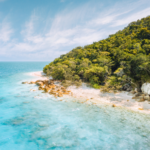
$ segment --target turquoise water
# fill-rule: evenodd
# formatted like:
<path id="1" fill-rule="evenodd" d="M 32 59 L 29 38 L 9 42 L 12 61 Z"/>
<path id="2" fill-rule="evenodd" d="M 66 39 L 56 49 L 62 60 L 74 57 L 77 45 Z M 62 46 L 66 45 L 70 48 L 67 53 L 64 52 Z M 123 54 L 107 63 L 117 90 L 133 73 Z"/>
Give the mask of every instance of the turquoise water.
<path id="1" fill-rule="evenodd" d="M 36 85 L 25 85 L 21 84 L 22 81 L 31 80 L 34 78 L 26 73 L 29 72 L 40 71 L 48 62 L 0 62 L 0 150 L 49 150 L 53 149 L 60 150 L 150 150 L 150 116 L 129 111 L 118 108 L 99 106 L 100 107 L 95 106 L 70 102 L 59 101 L 55 98 L 53 96 L 47 95 L 39 91 L 32 92 L 30 89 L 37 89 Z"/>

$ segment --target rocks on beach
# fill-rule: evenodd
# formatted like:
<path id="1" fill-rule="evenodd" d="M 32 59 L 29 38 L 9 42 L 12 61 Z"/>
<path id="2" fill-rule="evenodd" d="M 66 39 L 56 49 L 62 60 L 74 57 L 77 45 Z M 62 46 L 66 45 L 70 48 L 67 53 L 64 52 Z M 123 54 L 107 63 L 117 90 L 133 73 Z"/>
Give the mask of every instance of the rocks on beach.
<path id="1" fill-rule="evenodd" d="M 71 92 L 72 91 L 72 88 L 66 88 L 65 87 L 61 85 L 61 81 L 56 80 L 52 79 L 48 80 L 39 80 L 32 82 L 34 81 L 28 82 L 22 82 L 22 84 L 36 84 L 38 87 L 38 89 L 44 91 L 41 93 L 50 93 L 48 94 L 52 95 L 57 98 L 58 97 L 63 97 L 65 95 L 74 96 L 72 97 L 77 98 L 81 97 L 85 98 L 87 100 L 83 101 L 82 102 L 82 98 L 80 99 L 80 103 L 89 103 L 94 105 L 100 102 L 98 102 L 100 97 L 96 97 L 97 98 L 97 102 L 96 103 L 93 101 L 95 98 L 95 97 L 91 97 L 91 95 L 87 95 L 89 94 L 89 90 L 88 93 L 86 96 L 83 95 L 87 93 L 87 90 L 84 94 L 82 91 L 83 89 L 80 91 L 75 88 L 75 89 L 73 88 L 75 91 Z M 120 101 L 118 101 L 118 99 L 116 95 L 114 95 L 114 98 L 116 102 L 115 105 L 113 102 L 112 104 L 111 96 L 113 96 L 109 94 L 108 97 L 108 102 L 110 96 L 110 102 L 111 106 L 115 108 L 121 105 L 129 107 L 131 106 L 132 108 L 131 102 L 133 105 L 134 101 L 136 105 L 138 105 L 139 108 L 136 108 L 140 111 L 145 110 L 145 107 L 147 111 L 148 110 L 150 109 L 150 96 L 147 94 L 142 93 L 144 92 L 138 93 L 136 92 L 138 91 L 130 91 L 131 98 L 125 100 L 123 99 Z M 125 95 L 118 95 L 118 97 L 121 96 L 127 96 Z M 93 93 L 91 93 L 92 95 L 93 96 L 94 96 Z M 34 91 L 36 90 L 32 90 L 30 91 Z M 97 95 L 99 95 L 98 92 Z M 137 101 L 138 103 L 138 104 L 136 103 Z M 133 101 L 131 100 L 134 99 Z M 105 96 L 107 96 L 106 94 Z M 124 102 L 126 101 L 126 103 Z M 107 102 L 107 99 L 106 100 Z M 128 103 L 130 104 L 127 104 Z"/>
<path id="2" fill-rule="evenodd" d="M 136 93 L 134 97 L 131 98 L 134 99 L 139 102 L 149 101 L 150 103 L 150 95 L 142 93 L 137 93 L 137 95 Z"/>
<path id="3" fill-rule="evenodd" d="M 48 93 L 56 97 L 63 97 L 63 95 L 72 95 L 71 91 L 69 91 L 64 87 L 60 85 L 57 84 L 61 82 L 57 80 L 38 80 L 34 82 L 33 81 L 29 82 L 22 82 L 22 84 L 35 84 L 40 87 L 37 89 L 42 90 L 44 90 L 45 93 Z"/>

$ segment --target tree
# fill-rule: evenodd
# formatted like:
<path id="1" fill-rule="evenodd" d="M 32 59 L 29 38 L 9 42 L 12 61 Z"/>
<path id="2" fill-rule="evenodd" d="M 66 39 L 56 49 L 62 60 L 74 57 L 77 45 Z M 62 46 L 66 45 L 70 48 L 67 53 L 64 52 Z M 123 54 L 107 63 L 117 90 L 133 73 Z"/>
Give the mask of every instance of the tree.
<path id="1" fill-rule="evenodd" d="M 150 79 L 150 60 L 147 56 L 139 54 L 139 55 L 134 56 L 133 54 L 131 58 L 130 56 L 130 58 L 127 62 L 123 62 L 123 67 L 125 74 L 129 76 L 137 86 L 137 91 L 140 92 L 141 92 L 141 87 L 143 83 Z"/>
<path id="2" fill-rule="evenodd" d="M 99 87 L 99 85 L 109 82 L 109 84 L 117 87 L 117 84 L 122 85 L 123 81 L 125 84 L 125 79 L 121 79 L 116 75 L 116 70 L 123 67 L 123 72 L 126 74 L 127 78 L 132 78 L 132 80 L 137 86 L 138 91 L 141 91 L 141 85 L 145 82 L 149 80 L 150 72 L 149 73 L 150 67 L 150 35 L 150 16 L 142 19 L 131 23 L 121 31 L 121 30 L 112 35 L 105 39 L 83 47 L 77 47 L 72 50 L 68 53 L 57 58 L 52 62 L 48 65 L 43 68 L 43 70 L 46 74 L 51 76 L 55 79 L 75 81 L 82 79 L 84 81 L 90 82 L 92 86 L 95 84 L 95 87 Z"/>

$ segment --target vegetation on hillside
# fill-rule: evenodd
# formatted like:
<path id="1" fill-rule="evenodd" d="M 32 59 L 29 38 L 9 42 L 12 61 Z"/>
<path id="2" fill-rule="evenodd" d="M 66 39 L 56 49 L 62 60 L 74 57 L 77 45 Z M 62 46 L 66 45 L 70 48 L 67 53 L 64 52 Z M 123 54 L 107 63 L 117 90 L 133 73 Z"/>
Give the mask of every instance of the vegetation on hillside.
<path id="1" fill-rule="evenodd" d="M 109 36 L 108 38 L 83 47 L 78 47 L 74 49 L 68 53 L 57 58 L 52 62 L 50 64 L 45 66 L 43 70 L 47 75 L 51 75 L 54 79 L 63 80 L 63 83 L 77 83 L 79 86 L 79 81 L 81 84 L 81 81 L 88 82 L 95 88 L 99 88 L 102 87 L 104 91 L 108 89 L 119 90 L 131 90 L 131 87 L 136 87 L 140 93 L 142 83 L 147 82 L 150 78 L 150 16 L 142 19 L 131 23 L 125 28 L 121 31 Z"/>

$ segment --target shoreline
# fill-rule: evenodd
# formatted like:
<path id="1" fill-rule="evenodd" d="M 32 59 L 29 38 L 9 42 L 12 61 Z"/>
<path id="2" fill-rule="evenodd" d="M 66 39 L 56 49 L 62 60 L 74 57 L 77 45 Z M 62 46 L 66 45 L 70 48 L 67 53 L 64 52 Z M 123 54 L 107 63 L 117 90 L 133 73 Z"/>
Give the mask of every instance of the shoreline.
<path id="1" fill-rule="evenodd" d="M 68 98 L 70 97 L 75 98 L 75 101 L 81 103 L 90 104 L 99 106 L 100 105 L 108 105 L 113 107 L 124 108 L 128 109 L 129 110 L 146 114 L 150 114 L 150 102 L 146 101 L 142 102 L 138 102 L 134 99 L 131 98 L 135 95 L 128 92 L 107 93 L 104 93 L 100 92 L 100 89 L 95 89 L 91 87 L 86 86 L 86 84 L 82 82 L 82 86 L 78 88 L 77 88 L 74 86 L 70 86 L 67 88 L 66 89 L 70 91 L 71 91 L 72 94 L 70 95 L 63 95 L 65 96 L 61 97 L 61 101 L 63 101 L 62 99 Z M 39 72 L 34 72 L 28 73 L 28 75 L 36 77 L 35 80 L 34 79 L 31 81 L 39 80 L 46 80 L 47 78 L 43 72 L 41 71 L 37 71 Z"/>

